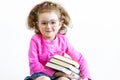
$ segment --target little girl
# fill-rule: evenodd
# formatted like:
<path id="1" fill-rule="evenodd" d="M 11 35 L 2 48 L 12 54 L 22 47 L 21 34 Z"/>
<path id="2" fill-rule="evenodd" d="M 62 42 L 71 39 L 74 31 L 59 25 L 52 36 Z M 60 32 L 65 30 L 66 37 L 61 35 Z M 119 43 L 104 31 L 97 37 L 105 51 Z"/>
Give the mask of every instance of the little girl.
<path id="1" fill-rule="evenodd" d="M 28 17 L 28 27 L 31 29 L 35 30 L 35 33 L 37 33 L 33 35 L 30 42 L 29 54 L 29 58 L 30 74 L 31 76 L 25 78 L 25 80 L 70 80 L 74 79 L 74 73 L 68 74 L 62 72 L 56 71 L 50 68 L 45 66 L 46 63 L 56 54 L 64 55 L 66 53 L 74 60 L 78 62 L 80 66 L 80 78 L 77 80 L 91 80 L 87 65 L 86 61 L 80 52 L 76 51 L 73 47 L 69 42 L 66 36 L 65 35 L 67 30 L 65 29 L 69 26 L 70 22 L 70 18 L 68 14 L 64 8 L 60 5 L 49 1 L 45 1 L 35 6 L 31 11 Z"/>

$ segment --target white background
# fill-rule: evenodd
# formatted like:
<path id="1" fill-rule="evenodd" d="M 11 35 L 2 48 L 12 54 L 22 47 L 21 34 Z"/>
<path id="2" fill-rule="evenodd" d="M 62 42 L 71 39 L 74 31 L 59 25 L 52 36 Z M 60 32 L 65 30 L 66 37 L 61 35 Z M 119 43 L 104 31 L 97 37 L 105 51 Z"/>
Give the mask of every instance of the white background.
<path id="1" fill-rule="evenodd" d="M 67 0 L 57 0 L 57 2 L 60 2 L 68 11 L 72 19 L 72 22 L 73 28 L 70 28 L 67 35 L 70 41 L 76 49 L 80 51 L 85 57 L 88 63 L 89 69 L 93 80 L 120 80 L 120 76 L 119 78 L 120 72 L 120 30 L 120 4 L 119 0 Z M 32 7 L 37 3 L 41 2 L 41 0 L 1 0 L 0 3 L 0 79 L 3 80 L 23 80 L 25 76 L 29 75 L 28 59 L 27 55 L 28 55 L 29 42 L 31 37 L 34 33 L 31 31 L 27 29 L 27 25 L 26 23 L 28 14 Z"/>

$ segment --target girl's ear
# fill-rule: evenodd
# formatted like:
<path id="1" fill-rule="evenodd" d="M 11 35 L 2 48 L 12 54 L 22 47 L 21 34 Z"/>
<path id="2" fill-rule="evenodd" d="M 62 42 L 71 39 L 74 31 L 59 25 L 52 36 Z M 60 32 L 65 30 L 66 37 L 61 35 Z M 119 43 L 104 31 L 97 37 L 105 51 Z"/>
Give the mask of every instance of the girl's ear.
<path id="1" fill-rule="evenodd" d="M 63 22 L 60 22 L 59 25 L 59 33 L 64 34 L 65 35 L 67 31 L 67 27 L 64 23 L 63 25 Z"/>
<path id="2" fill-rule="evenodd" d="M 61 28 L 63 23 L 61 21 L 60 23 L 59 21 L 59 25 Z"/>

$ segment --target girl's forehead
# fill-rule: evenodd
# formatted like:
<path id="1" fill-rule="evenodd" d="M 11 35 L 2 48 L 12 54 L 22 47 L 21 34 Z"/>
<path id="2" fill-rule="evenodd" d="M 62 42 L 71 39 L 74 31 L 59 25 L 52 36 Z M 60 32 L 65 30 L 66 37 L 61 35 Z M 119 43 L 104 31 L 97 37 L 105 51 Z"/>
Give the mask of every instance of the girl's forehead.
<path id="1" fill-rule="evenodd" d="M 43 12 L 45 13 L 41 13 L 38 15 L 39 19 L 38 17 L 39 21 L 42 20 L 58 20 L 59 19 L 57 13 L 53 12 Z"/>

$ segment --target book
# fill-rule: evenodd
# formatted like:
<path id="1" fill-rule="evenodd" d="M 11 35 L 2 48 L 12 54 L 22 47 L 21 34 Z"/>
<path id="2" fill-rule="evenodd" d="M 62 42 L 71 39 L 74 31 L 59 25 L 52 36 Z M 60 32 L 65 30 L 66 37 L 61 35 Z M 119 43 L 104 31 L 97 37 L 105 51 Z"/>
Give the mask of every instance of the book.
<path id="1" fill-rule="evenodd" d="M 50 62 L 48 62 L 47 61 L 46 66 L 56 70 L 61 71 L 67 74 L 69 74 L 74 73 L 75 77 L 75 80 L 77 80 L 79 78 L 79 74 L 77 74 L 66 68 L 58 65 L 54 63 Z"/>
<path id="2" fill-rule="evenodd" d="M 60 60 L 55 58 L 53 58 L 49 61 L 51 62 L 61 66 L 69 69 L 78 74 L 79 74 L 80 70 L 74 66 L 70 64 Z"/>
<path id="3" fill-rule="evenodd" d="M 65 62 L 70 64 L 76 67 L 77 68 L 79 68 L 80 67 L 78 62 L 77 62 L 74 60 L 73 60 L 70 58 L 63 56 L 62 56 L 58 54 L 57 54 L 52 58 L 55 58 Z"/>
<path id="4" fill-rule="evenodd" d="M 57 54 L 55 55 L 51 58 L 49 62 L 46 63 L 46 66 L 58 71 L 61 71 L 67 74 L 69 74 L 73 73 L 75 75 L 75 79 L 72 80 L 78 80 L 80 71 L 79 69 L 79 65 L 76 61 L 72 60 L 73 59 L 69 57 L 69 58 L 64 55 L 64 56 Z"/>

